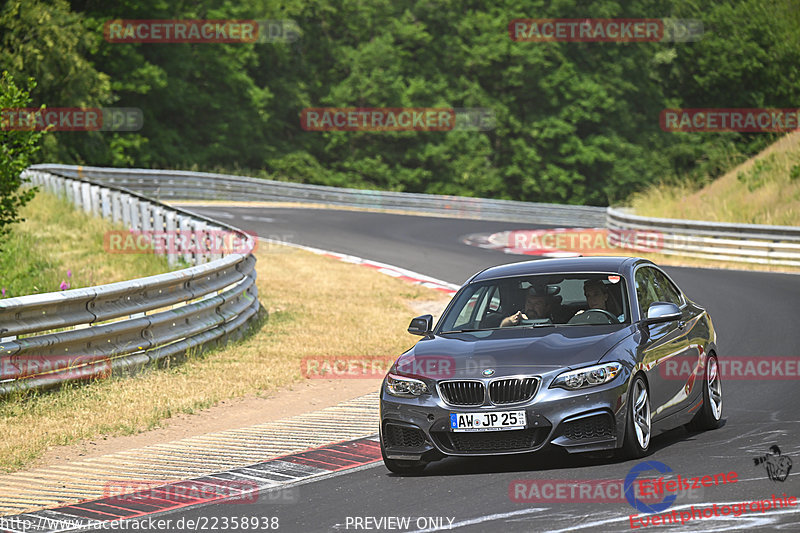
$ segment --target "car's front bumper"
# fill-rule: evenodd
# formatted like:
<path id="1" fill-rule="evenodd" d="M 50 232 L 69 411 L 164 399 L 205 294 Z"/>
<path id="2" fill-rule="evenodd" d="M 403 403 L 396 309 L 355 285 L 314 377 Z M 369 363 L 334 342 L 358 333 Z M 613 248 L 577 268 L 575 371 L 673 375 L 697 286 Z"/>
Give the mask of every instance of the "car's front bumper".
<path id="1" fill-rule="evenodd" d="M 462 456 L 475 456 L 513 454 L 536 452 L 548 446 L 561 447 L 571 453 L 610 450 L 621 446 L 625 427 L 627 375 L 622 375 L 608 384 L 579 391 L 569 391 L 559 388 L 548 388 L 553 376 L 544 377 L 541 386 L 531 401 L 520 404 L 496 406 L 456 407 L 446 404 L 436 392 L 415 398 L 402 398 L 387 394 L 384 381 L 381 391 L 380 414 L 381 445 L 389 459 L 426 460 L 443 455 Z M 526 410 L 526 425 L 525 429 L 472 432 L 453 432 L 450 427 L 450 413 L 512 411 Z"/>

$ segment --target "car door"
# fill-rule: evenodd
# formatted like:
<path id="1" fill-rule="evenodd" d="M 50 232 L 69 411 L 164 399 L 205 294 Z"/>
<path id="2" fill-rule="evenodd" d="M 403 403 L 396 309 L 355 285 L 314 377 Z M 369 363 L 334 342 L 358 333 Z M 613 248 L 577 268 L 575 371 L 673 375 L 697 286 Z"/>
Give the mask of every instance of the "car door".
<path id="1" fill-rule="evenodd" d="M 679 361 L 697 351 L 691 344 L 686 326 L 687 318 L 682 315 L 681 319 L 652 325 L 642 325 L 645 334 L 641 348 L 643 355 L 642 360 L 649 384 L 653 422 L 657 421 L 686 407 L 688 394 L 691 390 L 687 379 L 675 379 L 664 371 L 664 365 L 675 358 Z M 649 266 L 642 266 L 636 270 L 634 275 L 637 297 L 642 318 L 646 317 L 648 306 L 657 301 L 675 303 L 685 314 L 687 306 L 681 294 L 661 271 Z"/>
<path id="2" fill-rule="evenodd" d="M 681 311 L 681 319 L 677 325 L 683 332 L 685 348 L 679 363 L 681 368 L 689 366 L 698 370 L 704 368 L 704 357 L 702 347 L 706 342 L 705 324 L 698 328 L 698 321 L 702 312 L 694 305 L 690 305 L 677 287 L 666 274 L 655 268 L 655 279 L 659 286 L 658 291 L 664 301 L 677 304 Z M 669 376 L 669 381 L 682 385 L 682 392 L 677 393 L 681 402 L 676 409 L 670 411 L 676 411 L 686 406 L 685 397 L 690 396 L 694 397 L 701 393 L 701 389 L 696 387 L 703 382 L 700 375 L 688 375 L 681 378 L 673 372 L 664 372 L 659 374 L 662 379 Z M 690 364 L 683 366 L 683 361 Z"/>

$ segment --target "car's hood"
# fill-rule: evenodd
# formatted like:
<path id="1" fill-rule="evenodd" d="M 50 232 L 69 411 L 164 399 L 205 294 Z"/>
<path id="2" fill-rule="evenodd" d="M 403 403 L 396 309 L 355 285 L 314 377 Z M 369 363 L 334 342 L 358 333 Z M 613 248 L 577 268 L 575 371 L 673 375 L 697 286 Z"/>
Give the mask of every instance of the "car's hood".
<path id="1" fill-rule="evenodd" d="M 503 329 L 466 333 L 450 334 L 422 339 L 410 350 L 397 360 L 397 369 L 400 373 L 417 375 L 434 379 L 496 377 L 506 375 L 547 373 L 562 368 L 576 368 L 597 362 L 614 346 L 633 333 L 634 329 L 630 327 L 592 325 L 526 329 Z M 492 370 L 491 374 L 483 373 Z"/>

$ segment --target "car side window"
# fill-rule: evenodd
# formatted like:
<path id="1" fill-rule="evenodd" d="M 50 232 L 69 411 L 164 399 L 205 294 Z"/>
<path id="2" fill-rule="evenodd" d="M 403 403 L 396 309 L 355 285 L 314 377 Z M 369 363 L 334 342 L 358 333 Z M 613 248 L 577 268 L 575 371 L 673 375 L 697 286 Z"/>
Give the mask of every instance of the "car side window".
<path id="1" fill-rule="evenodd" d="M 635 282 L 637 298 L 642 316 L 646 316 L 647 311 L 652 303 L 659 300 L 659 296 L 654 278 L 654 269 L 647 267 L 642 267 L 637 270 L 635 276 Z"/>
<path id="2" fill-rule="evenodd" d="M 682 304 L 679 292 L 666 276 L 662 272 L 652 269 L 648 269 L 653 271 L 654 281 L 656 285 L 656 291 L 660 301 L 672 303 L 678 306 Z"/>
<path id="3" fill-rule="evenodd" d="M 495 286 L 491 289 L 489 297 L 489 302 L 487 310 L 487 314 L 491 312 L 498 312 L 501 306 L 500 293 L 499 288 Z"/>
<path id="4" fill-rule="evenodd" d="M 464 305 L 455 321 L 454 328 L 462 328 L 471 327 L 476 315 L 476 311 L 480 300 L 486 293 L 486 287 L 483 287 L 478 290 L 469 298 L 468 302 Z"/>

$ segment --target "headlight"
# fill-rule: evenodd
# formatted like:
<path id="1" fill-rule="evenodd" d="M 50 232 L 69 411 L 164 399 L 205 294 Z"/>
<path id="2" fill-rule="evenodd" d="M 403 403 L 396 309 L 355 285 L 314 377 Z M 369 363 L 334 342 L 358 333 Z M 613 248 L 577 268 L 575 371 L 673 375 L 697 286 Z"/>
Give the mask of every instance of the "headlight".
<path id="1" fill-rule="evenodd" d="M 576 390 L 600 385 L 608 382 L 614 379 L 620 372 L 622 368 L 622 364 L 615 362 L 611 362 L 592 366 L 576 370 L 565 372 L 556 377 L 550 387 L 560 387 L 569 390 Z"/>
<path id="2" fill-rule="evenodd" d="M 417 397 L 423 394 L 429 394 L 430 392 L 426 384 L 421 380 L 405 377 L 398 376 L 390 373 L 387 377 L 386 384 L 386 392 L 392 395 L 402 397 Z"/>

